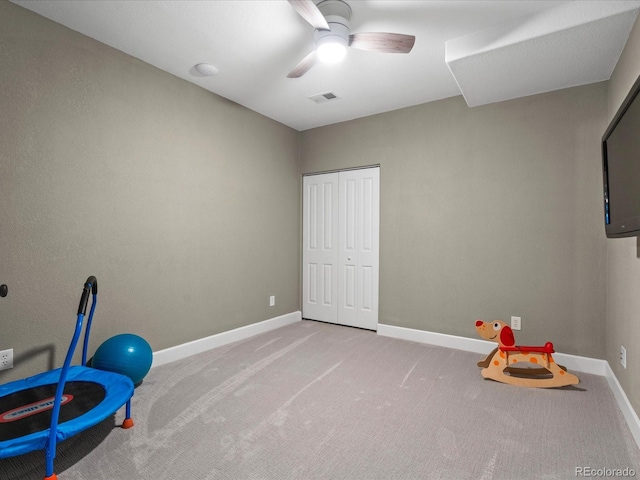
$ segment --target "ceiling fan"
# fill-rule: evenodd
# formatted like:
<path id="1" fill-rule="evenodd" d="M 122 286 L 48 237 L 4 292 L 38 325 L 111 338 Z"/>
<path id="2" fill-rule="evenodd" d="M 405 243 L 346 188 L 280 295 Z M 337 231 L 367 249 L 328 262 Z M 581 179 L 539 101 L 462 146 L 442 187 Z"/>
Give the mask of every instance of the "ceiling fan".
<path id="1" fill-rule="evenodd" d="M 346 46 L 368 51 L 388 53 L 409 53 L 413 47 L 415 40 L 415 36 L 393 33 L 372 32 L 351 34 L 350 27 L 351 7 L 342 0 L 323 0 L 316 5 L 313 0 L 287 0 L 294 8 L 314 29 L 314 37 L 316 45 L 316 49 L 303 58 L 288 74 L 287 78 L 298 78 L 305 74 L 319 59 L 327 62 L 338 61 L 346 54 Z"/>

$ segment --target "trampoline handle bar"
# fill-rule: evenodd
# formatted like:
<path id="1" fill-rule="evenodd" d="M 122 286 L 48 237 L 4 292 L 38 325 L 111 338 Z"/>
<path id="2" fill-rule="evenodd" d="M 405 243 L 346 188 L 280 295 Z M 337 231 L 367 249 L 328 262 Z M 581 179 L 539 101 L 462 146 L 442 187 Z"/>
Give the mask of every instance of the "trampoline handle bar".
<path id="1" fill-rule="evenodd" d="M 83 289 L 77 314 L 86 314 L 86 309 L 90 292 L 92 292 L 95 296 L 97 293 L 97 281 L 95 276 L 90 276 L 85 283 Z"/>
<path id="2" fill-rule="evenodd" d="M 90 284 L 92 288 L 92 292 L 95 296 L 97 293 L 98 284 L 97 286 L 97 280 L 95 276 L 90 276 L 85 283 L 85 285 Z"/>

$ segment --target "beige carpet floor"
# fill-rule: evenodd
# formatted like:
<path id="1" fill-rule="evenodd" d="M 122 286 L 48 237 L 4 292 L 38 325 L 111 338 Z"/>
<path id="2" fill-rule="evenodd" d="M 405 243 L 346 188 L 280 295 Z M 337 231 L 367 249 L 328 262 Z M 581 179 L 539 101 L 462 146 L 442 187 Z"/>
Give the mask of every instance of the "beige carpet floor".
<path id="1" fill-rule="evenodd" d="M 532 389 L 511 386 L 483 379 L 475 363 L 482 358 L 476 354 L 379 336 L 374 332 L 309 321 L 301 322 L 153 369 L 135 393 L 132 412 L 136 425 L 132 430 L 117 429 L 124 412 L 61 444 L 55 466 L 60 480 L 152 480 L 165 479 L 196 480 L 229 479 L 392 479 L 509 480 L 576 479 L 580 471 L 609 473 L 630 468 L 640 477 L 640 454 L 604 377 L 579 373 L 580 385 L 558 389 Z M 0 460 L 0 479 L 41 479 L 44 475 L 44 454 L 36 452 L 19 457 Z"/>

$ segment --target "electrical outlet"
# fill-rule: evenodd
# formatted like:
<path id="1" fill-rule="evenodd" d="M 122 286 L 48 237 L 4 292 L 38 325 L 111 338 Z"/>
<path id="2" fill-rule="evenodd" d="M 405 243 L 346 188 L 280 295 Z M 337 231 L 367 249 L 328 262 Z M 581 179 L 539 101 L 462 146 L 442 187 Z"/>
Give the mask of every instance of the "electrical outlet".
<path id="1" fill-rule="evenodd" d="M 513 316 L 511 316 L 511 328 L 514 330 L 521 330 L 521 317 Z"/>
<path id="2" fill-rule="evenodd" d="M 269 304 L 271 307 L 275 306 L 275 296 L 270 296 L 269 300 Z"/>
<path id="3" fill-rule="evenodd" d="M 620 361 L 622 365 L 625 369 L 627 368 L 626 355 L 626 349 L 622 346 L 621 345 L 620 356 Z"/>
<path id="4" fill-rule="evenodd" d="M 4 350 L 0 351 L 0 370 L 4 370 L 13 368 L 13 349 L 7 349 L 9 350 Z"/>

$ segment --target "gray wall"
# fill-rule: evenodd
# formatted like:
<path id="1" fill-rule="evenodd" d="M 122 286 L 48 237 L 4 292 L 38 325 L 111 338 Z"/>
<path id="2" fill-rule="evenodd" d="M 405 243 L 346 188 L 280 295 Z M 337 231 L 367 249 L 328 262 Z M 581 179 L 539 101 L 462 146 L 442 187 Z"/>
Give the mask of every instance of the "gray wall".
<path id="1" fill-rule="evenodd" d="M 71 337 L 82 286 L 88 275 L 97 275 L 100 288 L 91 351 L 107 338 L 123 331 L 140 334 L 157 350 L 299 310 L 299 207 L 298 132 L 3 0 L 0 4 L 0 281 L 9 285 L 9 296 L 0 300 L 0 349 L 14 348 L 16 368 L 0 373 L 0 383 L 60 365 Z M 276 295 L 276 307 L 268 307 L 268 295 Z"/>
<path id="2" fill-rule="evenodd" d="M 113 334 L 129 331 L 146 337 L 155 351 L 299 309 L 300 173 L 381 163 L 381 250 L 380 323 L 476 338 L 473 320 L 523 316 L 523 331 L 517 334 L 518 343 L 554 342 L 558 351 L 608 359 L 638 412 L 640 327 L 640 263 L 635 239 L 605 240 L 601 216 L 600 139 L 608 121 L 640 71 L 640 29 L 637 24 L 611 81 L 470 109 L 459 97 L 299 133 L 7 2 L 0 2 L 0 281 L 9 285 L 10 295 L 0 301 L 0 349 L 15 349 L 16 368 L 0 373 L 3 382 L 60 365 L 69 340 L 81 286 L 88 275 L 96 274 L 101 286 L 92 348 Z M 618 368 L 619 344 L 627 345 L 629 369 Z M 277 307 L 268 308 L 267 296 L 277 295 Z"/>
<path id="3" fill-rule="evenodd" d="M 301 173 L 305 173 L 380 163 L 381 167 L 380 296 L 379 323 L 475 338 L 474 320 L 509 319 L 511 315 L 522 316 L 523 329 L 515 335 L 520 344 L 538 344 L 551 340 L 560 352 L 599 358 L 605 357 L 605 292 L 606 246 L 601 217 L 601 177 L 600 140 L 606 124 L 606 82 L 469 109 L 462 96 L 334 125 L 301 132 Z"/>
<path id="4" fill-rule="evenodd" d="M 607 240 L 607 320 L 606 327 L 607 359 L 636 412 L 640 412 L 640 243 L 640 239 L 632 238 Z M 633 84 L 640 74 L 640 21 L 636 20 L 636 23 L 609 83 L 608 100 L 608 121 L 612 119 Z M 627 369 L 622 368 L 619 361 L 620 346 L 625 346 L 627 353 Z"/>

